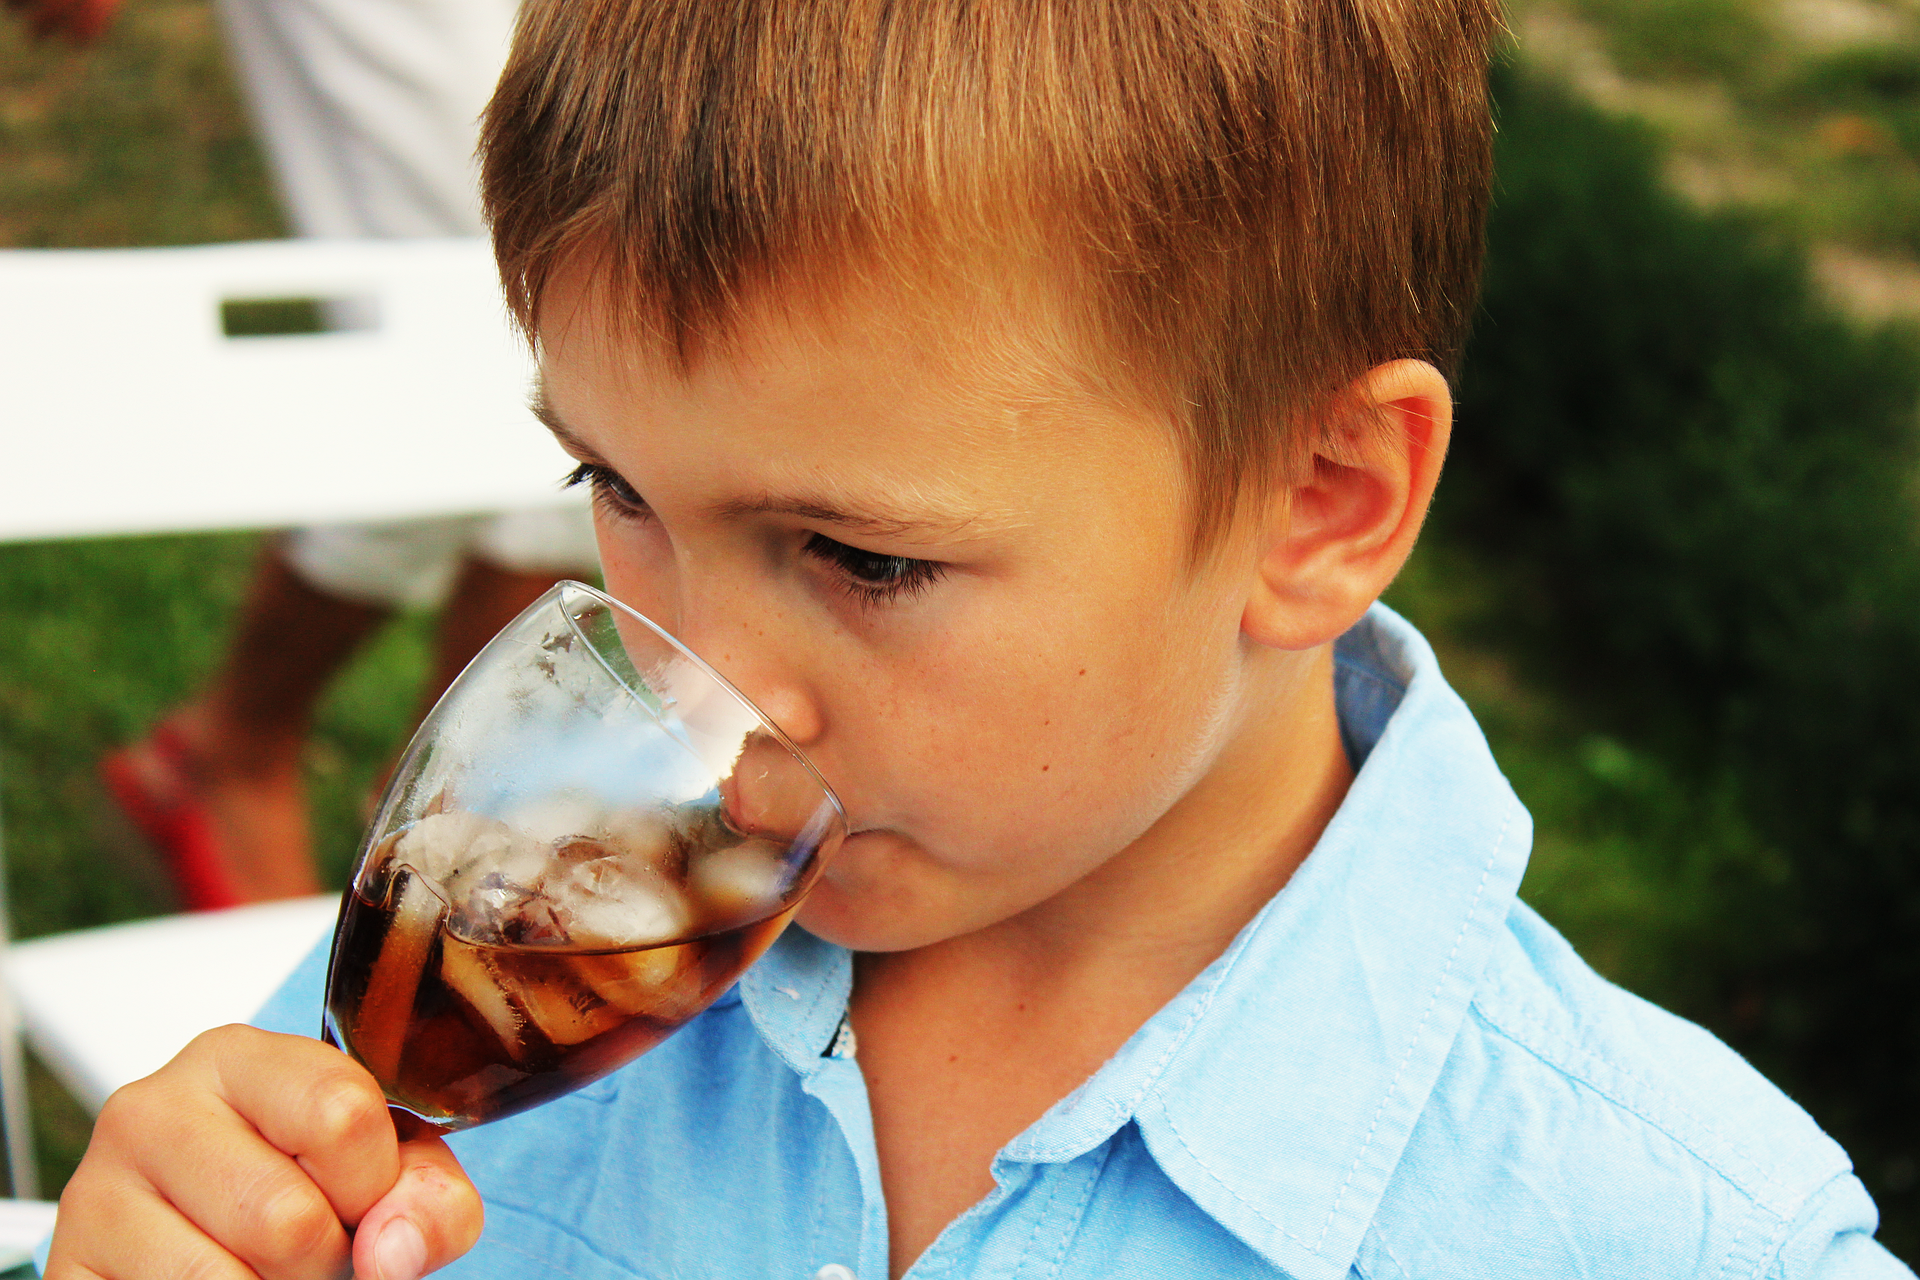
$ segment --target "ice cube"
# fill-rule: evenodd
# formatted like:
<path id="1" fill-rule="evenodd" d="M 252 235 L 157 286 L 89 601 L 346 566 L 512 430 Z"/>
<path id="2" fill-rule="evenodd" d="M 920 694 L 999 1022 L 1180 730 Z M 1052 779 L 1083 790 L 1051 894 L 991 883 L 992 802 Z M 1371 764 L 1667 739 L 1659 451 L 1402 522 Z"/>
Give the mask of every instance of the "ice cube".
<path id="1" fill-rule="evenodd" d="M 600 958 L 530 951 L 479 949 L 473 953 L 500 999 L 515 1018 L 521 1017 L 555 1046 L 573 1046 L 617 1027 L 633 1016 L 632 1012 L 610 1005 L 579 970 L 579 961 Z"/>
<path id="2" fill-rule="evenodd" d="M 599 837 L 609 852 L 664 873 L 673 871 L 676 831 L 668 815 L 656 807 L 612 809 L 605 814 Z"/>
<path id="3" fill-rule="evenodd" d="M 542 887 L 559 923 L 576 947 L 610 949 L 654 945 L 673 941 L 685 935 L 691 915 L 684 896 L 660 874 L 625 857 L 608 856 L 557 867 Z"/>
<path id="4" fill-rule="evenodd" d="M 448 813 L 414 843 L 434 871 L 444 872 L 440 890 L 451 908 L 448 930 L 469 941 L 498 943 L 510 940 L 508 930 L 517 928 L 522 935 L 540 932 L 538 925 L 528 926 L 529 903 L 537 896 L 540 880 L 552 863 L 552 848 L 529 839 L 500 822 L 468 813 Z M 403 841 L 394 856 L 413 865 Z M 408 832 L 411 836 L 436 819 L 425 819 Z M 450 852 L 457 841 L 466 841 L 460 852 Z M 552 932 L 550 917 L 544 924 Z"/>
<path id="5" fill-rule="evenodd" d="M 553 854 L 550 846 L 530 839 L 499 822 L 489 822 L 476 835 L 466 857 L 446 884 L 449 899 L 457 904 L 472 895 L 476 888 L 486 885 L 502 891 L 534 891 L 551 862 Z"/>
<path id="6" fill-rule="evenodd" d="M 525 1045 L 522 1033 L 526 1020 L 524 1012 L 510 1000 L 487 963 L 481 950 L 450 937 L 443 945 L 441 975 L 447 986 L 470 1006 L 490 1028 L 516 1062 L 524 1057 Z"/>
<path id="7" fill-rule="evenodd" d="M 495 946 L 565 947 L 572 941 L 554 905 L 541 888 L 529 888 L 509 882 L 496 873 L 472 881 L 465 897 L 456 900 L 447 924 L 451 934 L 475 944 Z"/>
<path id="8" fill-rule="evenodd" d="M 591 837 L 600 835 L 606 826 L 607 809 L 588 793 L 576 790 L 566 790 L 546 794 L 537 799 L 520 803 L 502 815 L 503 822 L 530 840 L 556 845 L 572 837 Z"/>
<path id="9" fill-rule="evenodd" d="M 551 902 L 539 893 L 525 897 L 511 914 L 500 916 L 500 941 L 518 946 L 564 946 L 572 941 Z"/>
<path id="10" fill-rule="evenodd" d="M 569 856 L 554 866 L 542 887 L 570 905 L 574 898 L 585 895 L 594 896 L 620 892 L 630 879 L 645 888 L 662 878 L 649 864 L 612 852 L 603 843 L 582 841 L 570 845 L 563 851 Z"/>
<path id="11" fill-rule="evenodd" d="M 677 1025 L 700 1010 L 702 976 L 697 954 L 703 944 L 693 943 L 617 953 L 572 957 L 576 972 L 601 1000 L 624 1015 L 644 1015 Z"/>
<path id="12" fill-rule="evenodd" d="M 751 839 L 695 860 L 688 873 L 689 887 L 714 915 L 735 919 L 752 914 L 769 914 L 778 907 L 791 882 L 791 875 L 785 861 L 783 847 L 764 840 Z"/>
<path id="13" fill-rule="evenodd" d="M 419 983 L 446 908 L 426 879 L 404 866 L 394 873 L 389 888 L 390 919 L 365 990 L 355 1014 L 352 1034 L 354 1051 L 368 1071 L 384 1084 L 391 1085 L 396 1079 Z"/>
<path id="14" fill-rule="evenodd" d="M 394 846 L 392 856 L 395 862 L 404 863 L 435 884 L 446 885 L 473 858 L 486 855 L 499 841 L 511 838 L 511 832 L 501 823 L 469 811 L 448 811 L 423 817 L 401 833 Z"/>
<path id="15" fill-rule="evenodd" d="M 455 900 L 449 920 L 449 930 L 457 937 L 476 943 L 499 945 L 504 942 L 506 929 L 519 917 L 525 905 L 533 896 L 532 890 L 505 884 L 492 876 L 469 885 L 465 895 Z"/>

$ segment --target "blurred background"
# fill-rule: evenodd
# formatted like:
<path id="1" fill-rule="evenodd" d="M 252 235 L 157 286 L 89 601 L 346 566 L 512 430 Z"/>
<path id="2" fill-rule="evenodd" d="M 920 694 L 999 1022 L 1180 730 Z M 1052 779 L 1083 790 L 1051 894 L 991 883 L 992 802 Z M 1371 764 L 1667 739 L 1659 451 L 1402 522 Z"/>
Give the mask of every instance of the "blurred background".
<path id="1" fill-rule="evenodd" d="M 1882 1209 L 1885 1242 L 1920 1263 L 1920 538 L 1920 0 L 1516 0 L 1511 54 L 1497 73 L 1499 176 L 1483 307 L 1461 386 L 1461 421 L 1428 539 L 1388 598 L 1428 632 L 1539 827 L 1524 894 L 1614 981 L 1707 1025 L 1754 1060 L 1848 1146 Z M 16 931 L 24 937 L 152 914 L 168 905 L 161 876 L 96 782 L 96 761 L 191 693 L 219 659 L 259 547 L 255 535 L 219 535 L 0 545 L 0 790 Z M 0 247 L 159 246 L 286 234 L 205 0 L 132 0 L 97 49 L 34 44 L 14 23 L 0 23 Z M 322 875 L 338 886 L 354 851 L 367 789 L 409 729 L 434 619 L 416 612 L 362 653 L 323 702 L 307 758 Z M 56 1195 L 86 1142 L 87 1115 L 37 1070 L 34 1096 L 44 1195 Z M 88 483 L 83 449 L 62 483 Z"/>

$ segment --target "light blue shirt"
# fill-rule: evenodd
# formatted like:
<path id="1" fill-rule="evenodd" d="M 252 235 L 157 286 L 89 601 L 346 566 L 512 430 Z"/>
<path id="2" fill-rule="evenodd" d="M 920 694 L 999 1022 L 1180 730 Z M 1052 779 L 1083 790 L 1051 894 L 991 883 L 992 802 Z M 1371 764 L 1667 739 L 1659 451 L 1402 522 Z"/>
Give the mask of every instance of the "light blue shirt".
<path id="1" fill-rule="evenodd" d="M 1393 612 L 1377 606 L 1336 650 L 1342 731 L 1359 775 L 1310 857 L 1229 948 L 1086 1082 L 1008 1144 L 991 1166 L 996 1189 L 946 1228 L 909 1275 L 1081 1280 L 1212 1276 L 1392 1280 L 1708 1277 L 1910 1277 L 1872 1238 L 1877 1215 L 1843 1152 L 1802 1111 L 1713 1037 L 1599 979 L 1515 893 L 1526 862 L 1531 824 L 1422 638 Z M 852 980 L 849 953 L 793 929 L 715 1006 L 649 1055 L 572 1097 L 450 1140 L 487 1202 L 485 1235 L 445 1276 L 764 1280 L 887 1276 L 887 1221 L 862 1070 L 838 1037 Z M 260 1015 L 260 1026 L 309 1034 L 317 1030 L 324 957 L 314 956 Z"/>

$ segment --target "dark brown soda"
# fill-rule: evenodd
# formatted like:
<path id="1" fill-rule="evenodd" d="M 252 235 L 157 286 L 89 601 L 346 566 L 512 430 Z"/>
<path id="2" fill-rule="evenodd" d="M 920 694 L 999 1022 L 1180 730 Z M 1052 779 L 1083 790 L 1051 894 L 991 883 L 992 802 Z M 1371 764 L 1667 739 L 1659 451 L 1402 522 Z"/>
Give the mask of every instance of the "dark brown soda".
<path id="1" fill-rule="evenodd" d="M 700 920 L 701 902 L 689 897 L 697 918 L 681 942 L 621 950 L 473 943 L 448 933 L 440 900 L 410 868 L 389 866 L 394 836 L 369 858 L 368 869 L 345 899 L 331 957 L 326 1034 L 375 1074 L 391 1101 L 443 1130 L 461 1129 L 524 1110 L 592 1082 L 650 1049 L 710 1004 L 770 945 L 797 906 L 797 895 L 772 915 L 740 924 L 737 912 L 711 911 Z"/>

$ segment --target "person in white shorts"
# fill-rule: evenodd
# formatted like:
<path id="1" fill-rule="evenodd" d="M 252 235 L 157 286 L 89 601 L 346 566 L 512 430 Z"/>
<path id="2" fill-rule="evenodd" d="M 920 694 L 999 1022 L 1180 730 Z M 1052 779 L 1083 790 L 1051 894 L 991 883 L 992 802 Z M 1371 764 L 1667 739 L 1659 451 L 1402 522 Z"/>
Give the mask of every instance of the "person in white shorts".
<path id="1" fill-rule="evenodd" d="M 489 515 L 306 528 L 277 539 L 264 555 L 226 662 L 208 686 L 139 742 L 106 758 L 102 772 L 115 798 L 164 854 L 187 907 L 206 908 L 318 891 L 307 821 L 302 758 L 314 704 L 353 651 L 398 608 L 444 605 L 428 699 L 437 695 L 484 641 L 557 578 L 598 572 L 587 506 L 557 497 L 553 507 Z M 248 102 L 293 226 L 302 236 L 400 238 L 483 234 L 474 161 L 478 119 L 507 51 L 515 0 L 215 0 Z M 89 40 L 105 27 L 118 0 L 9 0 L 39 32 Z"/>

